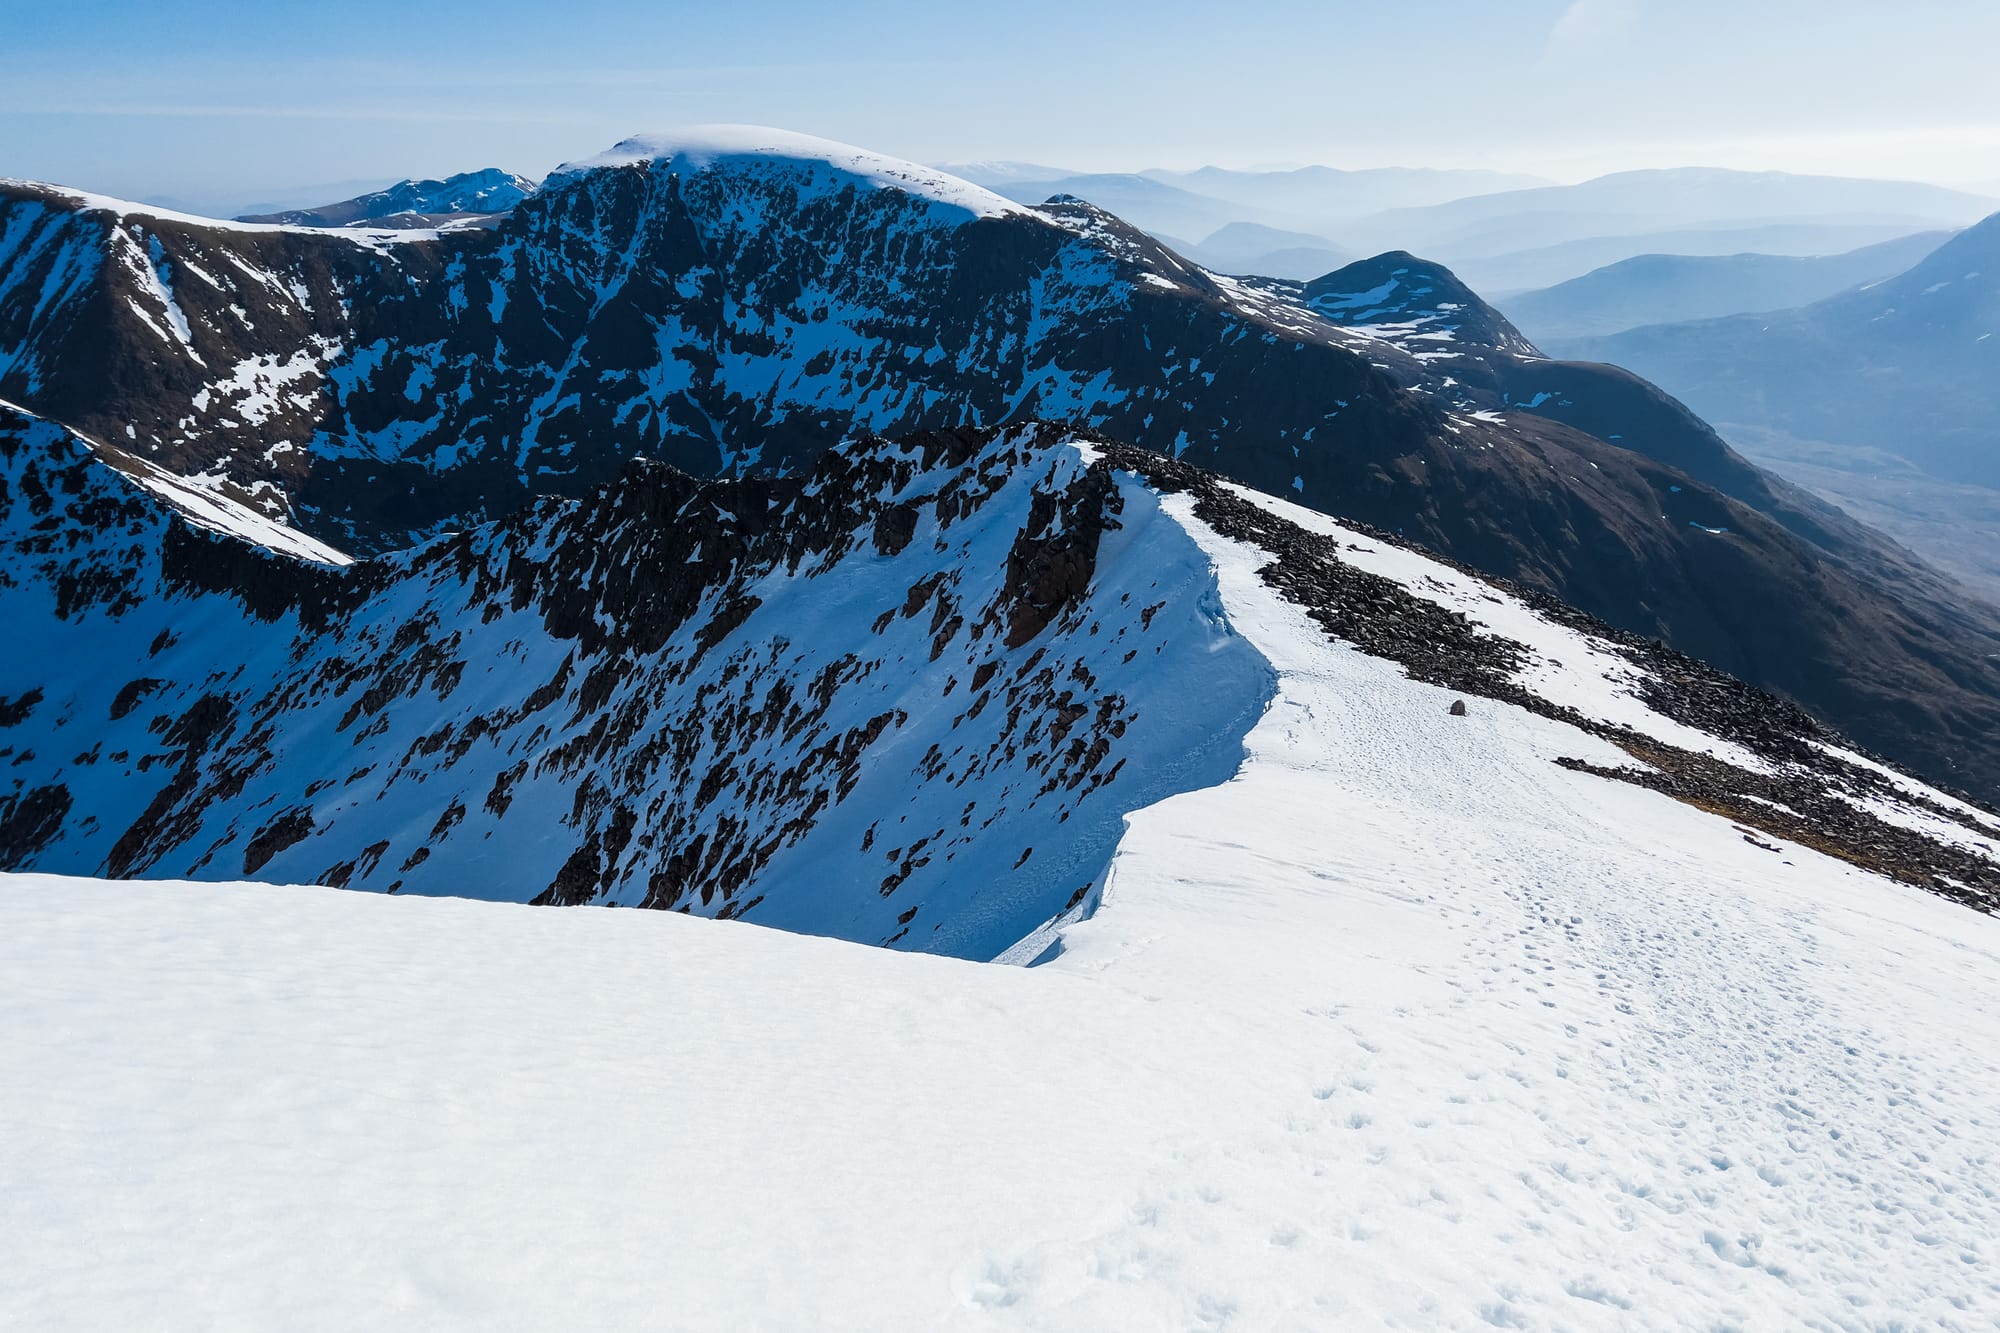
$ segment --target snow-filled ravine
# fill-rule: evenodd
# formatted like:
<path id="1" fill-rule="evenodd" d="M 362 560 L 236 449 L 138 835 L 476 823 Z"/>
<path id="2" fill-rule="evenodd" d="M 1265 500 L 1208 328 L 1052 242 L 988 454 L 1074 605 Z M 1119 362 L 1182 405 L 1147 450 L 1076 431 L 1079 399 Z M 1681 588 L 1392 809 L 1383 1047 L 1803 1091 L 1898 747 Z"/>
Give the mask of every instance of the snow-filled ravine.
<path id="1" fill-rule="evenodd" d="M 667 913 L 553 908 L 252 885 L 0 878 L 0 1328 L 1406 1329 L 1989 1329 L 2000 1319 L 2000 921 L 1632 786 L 1550 761 L 1627 762 L 1609 742 L 1505 703 L 1454 696 L 1328 637 L 1258 576 L 1263 554 L 1214 533 L 1176 493 L 1160 502 L 1210 553 L 1227 620 L 1279 673 L 1236 777 L 1132 814 L 1095 915 L 1022 942 L 1013 967 L 920 956 Z"/>

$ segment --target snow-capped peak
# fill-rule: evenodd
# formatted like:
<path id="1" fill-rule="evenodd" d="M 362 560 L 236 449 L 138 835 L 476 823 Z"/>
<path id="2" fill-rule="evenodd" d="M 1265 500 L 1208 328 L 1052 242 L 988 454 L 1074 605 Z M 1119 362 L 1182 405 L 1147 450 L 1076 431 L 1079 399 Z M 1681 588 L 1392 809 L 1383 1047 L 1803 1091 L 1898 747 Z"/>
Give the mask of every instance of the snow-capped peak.
<path id="1" fill-rule="evenodd" d="M 632 136 L 603 153 L 558 167 L 545 182 L 545 189 L 559 188 L 572 179 L 595 170 L 656 162 L 686 173 L 704 172 L 724 164 L 776 165 L 829 174 L 835 187 L 851 180 L 879 189 L 893 189 L 968 216 L 958 220 L 1030 213 L 1024 207 L 976 185 L 934 168 L 818 137 L 768 127 L 722 124 L 697 126 L 682 130 Z"/>
<path id="2" fill-rule="evenodd" d="M 133 220 L 200 228 L 215 232 L 252 234 L 313 233 L 322 228 L 287 222 L 256 222 L 205 216 L 32 179 L 0 176 L 0 194 L 19 193 L 84 213 L 108 213 L 120 224 Z M 440 234 L 433 228 L 380 228 L 352 228 L 352 232 L 369 244 L 433 240 Z"/>
<path id="3" fill-rule="evenodd" d="M 537 190 L 535 181 L 497 168 L 486 168 L 439 179 L 404 179 L 383 190 L 316 207 L 240 216 L 238 222 L 294 224 L 317 227 L 367 228 L 371 226 L 406 227 L 412 223 L 463 216 L 487 216 L 506 213 Z"/>
<path id="4" fill-rule="evenodd" d="M 361 198 L 365 202 L 379 202 L 377 211 L 411 213 L 489 212 L 511 208 L 533 193 L 536 187 L 530 179 L 496 168 L 485 169 L 457 174 L 441 180 L 406 179 L 385 190 Z"/>

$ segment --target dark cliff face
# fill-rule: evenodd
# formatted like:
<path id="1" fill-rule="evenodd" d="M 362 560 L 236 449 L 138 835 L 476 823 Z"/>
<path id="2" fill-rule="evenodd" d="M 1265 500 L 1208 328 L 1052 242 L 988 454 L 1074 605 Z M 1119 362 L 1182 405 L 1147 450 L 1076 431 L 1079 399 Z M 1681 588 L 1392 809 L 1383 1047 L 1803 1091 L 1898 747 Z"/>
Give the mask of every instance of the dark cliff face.
<path id="1" fill-rule="evenodd" d="M 795 471 L 843 436 L 1041 418 L 1074 421 L 1340 516 L 1362 520 L 1552 594 L 1789 694 L 1858 737 L 1944 780 L 1994 790 L 2000 767 L 1985 739 L 2000 723 L 1995 628 L 1951 607 L 1951 591 L 1870 533 L 1757 474 L 1686 412 L 1639 381 L 1548 362 L 1444 270 L 1401 255 L 1368 260 L 1309 285 L 1212 277 L 1086 203 L 944 221 L 920 197 L 861 184 L 805 191 L 790 174 L 735 168 L 683 172 L 644 162 L 559 177 L 492 230 L 389 242 L 322 233 L 221 228 L 106 214 L 16 188 L 0 204 L 0 393 L 182 474 L 204 473 L 336 545 L 366 554 L 511 512 L 538 495 L 583 495 L 641 455 L 704 477 Z"/>

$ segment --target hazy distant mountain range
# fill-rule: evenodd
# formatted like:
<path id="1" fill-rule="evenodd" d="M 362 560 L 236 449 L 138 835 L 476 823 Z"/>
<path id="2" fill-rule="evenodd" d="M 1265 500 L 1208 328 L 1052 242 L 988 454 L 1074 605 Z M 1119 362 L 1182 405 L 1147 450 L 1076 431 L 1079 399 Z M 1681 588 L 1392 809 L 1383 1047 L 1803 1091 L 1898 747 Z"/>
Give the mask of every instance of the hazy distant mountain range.
<path id="1" fill-rule="evenodd" d="M 1921 232 L 1839 254 L 1818 256 L 1748 253 L 1715 256 L 1649 254 L 1623 260 L 1549 288 L 1499 299 L 1508 316 L 1539 344 L 1552 345 L 1571 338 L 1608 335 L 1647 324 L 1678 322 L 1805 305 L 1853 287 L 1893 276 L 1913 266 L 1949 238 L 1949 232 Z"/>
<path id="2" fill-rule="evenodd" d="M 1322 236 L 1285 230 L 1251 222 L 1235 222 L 1224 225 L 1199 242 L 1186 242 L 1162 233 L 1157 238 L 1177 252 L 1211 270 L 1224 274 L 1255 275 L 1304 281 L 1320 276 L 1351 262 L 1356 257 Z"/>
<path id="3" fill-rule="evenodd" d="M 1661 384 L 1735 439 L 1774 463 L 1798 466 L 1821 490 L 1850 504 L 1981 588 L 1990 599 L 2000 598 L 2000 367 L 2000 214 L 1955 235 L 1905 271 L 1793 309 L 1633 328 L 1608 336 L 1549 340 L 1551 352 L 1621 364 Z"/>
<path id="4" fill-rule="evenodd" d="M 1388 169 L 1344 170 L 1321 166 L 1265 171 L 1233 170 L 1210 166 L 1188 171 L 1151 169 L 1132 173 L 1074 173 L 1018 163 L 989 163 L 944 168 L 1011 198 L 1035 204 L 1058 192 L 1075 194 L 1108 209 L 1110 198 L 1119 198 L 1136 211 L 1122 217 L 1146 229 L 1174 230 L 1153 209 L 1207 209 L 1213 200 L 1224 204 L 1225 220 L 1259 221 L 1276 227 L 1314 231 L 1333 221 L 1361 217 L 1387 209 L 1433 205 L 1480 194 L 1548 184 L 1537 177 L 1476 170 Z"/>
<path id="5" fill-rule="evenodd" d="M 1624 172 L 1566 186 L 1490 172 L 1301 170 L 1248 172 L 1209 168 L 1183 172 L 1063 173 L 1025 163 L 987 163 L 959 170 L 1007 197 L 1031 204 L 1062 195 L 1082 198 L 1168 241 L 1192 257 L 1274 277 L 1309 278 L 1314 248 L 1349 255 L 1403 248 L 1442 261 L 1481 292 L 1499 296 L 1553 285 L 1643 254 L 1825 256 L 1921 233 L 1961 227 L 2000 208 L 2000 200 L 1926 184 L 1703 168 Z M 1204 248 L 1221 228 L 1246 222 L 1312 238 L 1257 250 Z"/>
<path id="6" fill-rule="evenodd" d="M 1360 220 L 1352 233 L 1364 244 L 1391 238 L 1430 247 L 1486 247 L 1485 254 L 1595 234 L 1648 233 L 1729 223 L 1739 227 L 1793 221 L 1891 224 L 1927 220 L 1963 225 L 1994 211 L 1996 200 L 1922 183 L 1696 168 L 1621 172 L 1572 185 L 1547 186 L 1462 198 L 1424 208 L 1395 210 Z"/>
<path id="7" fill-rule="evenodd" d="M 1953 237 L 1910 269 L 1894 277 L 1793 310 L 1633 329 L 1607 338 L 1556 342 L 1555 350 L 1621 364 L 1663 382 L 1712 420 L 1765 426 L 1797 437 L 1890 450 L 1938 477 L 1984 486 L 2000 486 L 2000 214 Z"/>
<path id="8" fill-rule="evenodd" d="M 1823 257 L 1898 241 L 1913 234 L 1938 238 L 1939 222 L 1790 222 L 1741 227 L 1700 228 L 1594 236 L 1487 257 L 1463 256 L 1451 262 L 1472 282 L 1499 299 L 1557 284 L 1629 258 L 1655 254 L 1707 258 L 1756 253 L 1776 257 Z"/>

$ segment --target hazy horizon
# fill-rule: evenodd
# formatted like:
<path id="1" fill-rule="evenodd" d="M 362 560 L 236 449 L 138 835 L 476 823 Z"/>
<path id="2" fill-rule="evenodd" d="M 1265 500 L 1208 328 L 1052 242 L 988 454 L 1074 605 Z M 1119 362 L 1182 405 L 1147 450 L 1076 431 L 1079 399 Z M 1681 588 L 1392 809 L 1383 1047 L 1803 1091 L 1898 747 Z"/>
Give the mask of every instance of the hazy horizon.
<path id="1" fill-rule="evenodd" d="M 534 176 L 637 132 L 717 120 L 782 126 L 925 162 L 1027 161 L 1075 171 L 1302 166 L 1475 168 L 1575 181 L 1619 170 L 1696 165 L 1913 180 L 1991 191 L 2000 185 L 2000 87 L 1987 77 L 1985 53 L 2000 45 L 2000 14 L 1933 0 L 1898 7 L 1706 0 L 1526 0 L 1505 8 L 1451 0 L 1387 11 L 1359 4 L 1251 3 L 1219 23 L 1210 8 L 1172 0 L 1131 19 L 1033 0 L 1000 13 L 940 13 L 898 0 L 870 0 L 833 11 L 789 0 L 716 8 L 580 0 L 555 17 L 523 0 L 416 8 L 371 0 L 284 14 L 237 0 L 199 0 L 166 9 L 124 0 L 86 0 L 10 15 L 16 66 L 0 100 L 0 172 L 135 198 L 219 204 L 331 183 L 383 182 L 497 165 Z"/>

